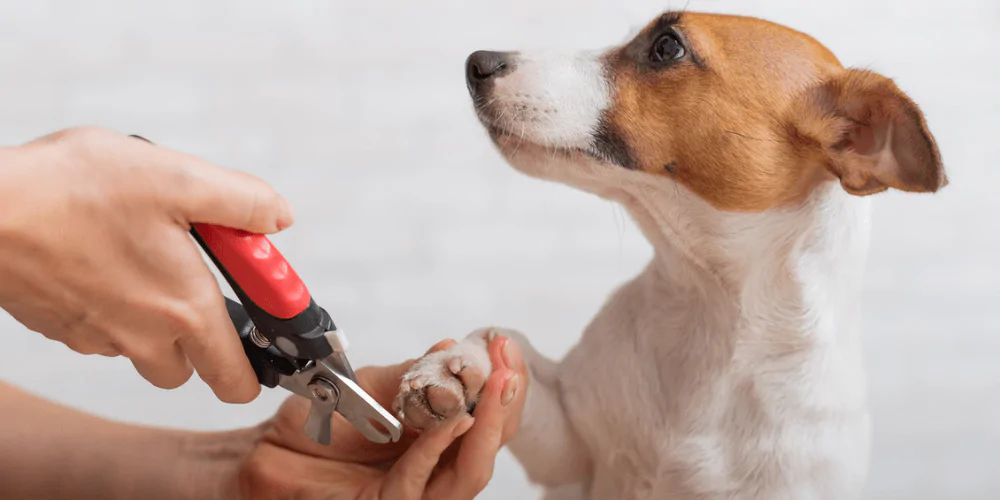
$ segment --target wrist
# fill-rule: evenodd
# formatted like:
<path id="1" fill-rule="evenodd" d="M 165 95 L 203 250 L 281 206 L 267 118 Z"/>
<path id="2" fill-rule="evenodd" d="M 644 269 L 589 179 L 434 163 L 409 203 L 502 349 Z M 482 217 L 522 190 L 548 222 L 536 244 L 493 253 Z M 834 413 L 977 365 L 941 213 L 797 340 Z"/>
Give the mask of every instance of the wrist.
<path id="1" fill-rule="evenodd" d="M 239 494 L 238 481 L 240 470 L 259 443 L 263 435 L 263 427 L 256 427 L 243 430 L 208 433 L 187 433 L 181 439 L 176 484 L 183 485 L 176 498 L 195 500 L 227 500 L 237 498 Z"/>
<path id="2" fill-rule="evenodd" d="M 114 470 L 114 477 L 109 478 L 113 498 L 127 499 L 138 498 L 169 498 L 173 500 L 230 500 L 238 497 L 238 477 L 240 469 L 261 438 L 262 430 L 255 428 L 233 431 L 207 433 L 175 431 L 151 428 L 137 428 L 134 436 L 124 437 L 128 445 L 116 444 L 117 451 L 111 453 L 123 462 L 109 471 Z"/>

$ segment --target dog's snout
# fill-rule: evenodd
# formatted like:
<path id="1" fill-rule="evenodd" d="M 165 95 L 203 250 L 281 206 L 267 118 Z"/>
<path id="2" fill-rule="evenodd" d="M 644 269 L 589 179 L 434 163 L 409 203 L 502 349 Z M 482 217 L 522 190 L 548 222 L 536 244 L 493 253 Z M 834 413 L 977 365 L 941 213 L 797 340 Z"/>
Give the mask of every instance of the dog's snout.
<path id="1" fill-rule="evenodd" d="M 470 92 L 477 95 L 489 81 L 510 70 L 512 66 L 512 58 L 509 53 L 488 51 L 477 51 L 470 55 L 466 62 L 466 77 Z"/>

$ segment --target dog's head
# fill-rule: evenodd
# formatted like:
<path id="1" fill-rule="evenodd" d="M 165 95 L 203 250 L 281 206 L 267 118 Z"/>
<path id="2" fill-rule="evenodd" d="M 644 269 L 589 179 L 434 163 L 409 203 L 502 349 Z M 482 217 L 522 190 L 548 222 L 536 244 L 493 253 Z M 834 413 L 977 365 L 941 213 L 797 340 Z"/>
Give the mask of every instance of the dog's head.
<path id="1" fill-rule="evenodd" d="M 691 13 L 667 13 L 654 20 L 629 42 L 606 51 L 569 54 L 514 52 L 476 52 L 467 59 L 467 83 L 477 114 L 504 155 L 516 168 L 535 176 L 562 181 L 607 197 L 636 184 L 655 187 L 674 204 L 694 203 L 722 213 L 759 213 L 796 206 L 827 181 L 838 181 L 848 193 L 861 196 L 892 189 L 932 193 L 947 184 L 937 147 L 918 106 L 887 78 L 868 71 L 844 69 L 832 53 L 808 35 L 755 18 Z"/>

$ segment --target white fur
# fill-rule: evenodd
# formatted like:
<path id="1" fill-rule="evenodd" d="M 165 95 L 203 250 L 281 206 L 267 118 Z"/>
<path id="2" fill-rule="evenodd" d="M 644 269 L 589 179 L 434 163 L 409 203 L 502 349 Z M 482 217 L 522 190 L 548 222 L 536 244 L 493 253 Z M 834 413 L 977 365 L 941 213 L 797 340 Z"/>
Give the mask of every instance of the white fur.
<path id="1" fill-rule="evenodd" d="M 515 122 L 524 135 L 513 142 L 496 141 L 514 166 L 530 175 L 562 182 L 618 202 L 627 208 L 655 249 L 655 257 L 642 273 L 614 293 L 564 360 L 556 362 L 541 357 L 519 333 L 507 331 L 521 346 L 532 375 L 521 427 L 510 446 L 532 480 L 550 488 L 548 498 L 631 499 L 696 499 L 841 500 L 859 497 L 867 472 L 869 424 L 859 340 L 860 291 L 869 231 L 869 201 L 846 194 L 834 181 L 825 184 L 800 206 L 754 214 L 723 213 L 668 178 L 622 169 L 587 156 L 583 129 L 590 131 L 610 99 L 597 62 L 585 63 L 577 56 L 559 62 L 525 63 L 496 83 L 499 96 L 530 95 L 555 118 Z M 469 348 L 464 342 L 454 348 L 457 356 Z M 498 98 L 496 106 L 516 101 Z"/>

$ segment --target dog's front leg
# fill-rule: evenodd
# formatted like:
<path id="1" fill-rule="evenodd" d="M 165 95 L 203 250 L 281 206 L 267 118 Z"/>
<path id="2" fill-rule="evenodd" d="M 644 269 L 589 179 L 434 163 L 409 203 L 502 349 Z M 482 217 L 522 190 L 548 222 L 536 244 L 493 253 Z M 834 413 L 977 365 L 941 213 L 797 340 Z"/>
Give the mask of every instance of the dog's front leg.
<path id="1" fill-rule="evenodd" d="M 521 349 L 529 374 L 530 381 L 522 381 L 520 390 L 528 390 L 519 429 L 508 446 L 521 463 L 532 481 L 547 486 L 585 482 L 591 467 L 588 449 L 584 446 L 571 426 L 561 402 L 557 374 L 557 363 L 539 354 L 521 334 L 515 331 L 497 328 L 479 329 L 445 350 L 429 354 L 418 360 L 404 377 L 393 407 L 409 425 L 421 429 L 435 428 L 471 409 L 492 368 L 487 348 L 488 342 L 493 335 L 509 336 Z"/>

